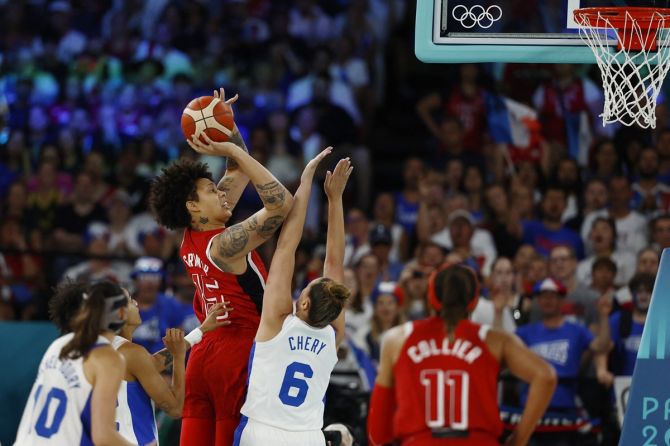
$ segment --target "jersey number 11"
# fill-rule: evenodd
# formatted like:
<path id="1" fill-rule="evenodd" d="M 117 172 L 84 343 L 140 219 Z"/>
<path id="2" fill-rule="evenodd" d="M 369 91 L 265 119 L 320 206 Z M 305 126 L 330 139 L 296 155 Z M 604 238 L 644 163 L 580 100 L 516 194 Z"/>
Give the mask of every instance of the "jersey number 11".
<path id="1" fill-rule="evenodd" d="M 437 369 L 428 369 L 421 372 L 420 381 L 425 390 L 425 409 L 426 425 L 430 428 L 447 428 L 455 430 L 468 430 L 469 373 L 461 370 L 451 370 L 445 371 Z"/>

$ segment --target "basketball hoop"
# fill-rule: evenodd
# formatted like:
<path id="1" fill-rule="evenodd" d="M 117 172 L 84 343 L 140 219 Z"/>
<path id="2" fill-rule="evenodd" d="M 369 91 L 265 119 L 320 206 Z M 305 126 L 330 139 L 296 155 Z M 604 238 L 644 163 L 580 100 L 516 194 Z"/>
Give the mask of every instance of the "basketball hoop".
<path id="1" fill-rule="evenodd" d="M 605 97 L 604 109 L 602 114 L 603 126 L 609 123 L 619 122 L 627 126 L 638 125 L 644 128 L 656 128 L 655 106 L 663 81 L 670 67 L 670 40 L 666 29 L 670 27 L 670 8 L 616 7 L 593 7 L 574 10 L 574 19 L 580 26 L 579 31 L 583 41 L 592 49 L 601 73 Z M 607 44 L 612 37 L 616 37 L 617 43 L 616 52 Z"/>

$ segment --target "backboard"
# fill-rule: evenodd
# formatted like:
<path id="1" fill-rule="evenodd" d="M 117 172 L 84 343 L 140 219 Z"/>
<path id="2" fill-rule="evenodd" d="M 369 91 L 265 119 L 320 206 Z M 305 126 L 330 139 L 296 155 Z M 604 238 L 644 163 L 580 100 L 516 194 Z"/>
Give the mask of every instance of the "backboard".
<path id="1" fill-rule="evenodd" d="M 573 11 L 582 7 L 611 6 L 643 6 L 670 7 L 670 0 L 630 0 L 626 1 L 616 0 L 417 0 L 415 39 L 415 53 L 422 62 L 443 63 L 487 62 L 554 63 L 595 63 L 595 58 L 590 48 L 581 40 L 578 30 L 579 25 L 574 21 Z M 615 36 L 604 34 L 608 44 L 615 48 L 616 42 Z"/>

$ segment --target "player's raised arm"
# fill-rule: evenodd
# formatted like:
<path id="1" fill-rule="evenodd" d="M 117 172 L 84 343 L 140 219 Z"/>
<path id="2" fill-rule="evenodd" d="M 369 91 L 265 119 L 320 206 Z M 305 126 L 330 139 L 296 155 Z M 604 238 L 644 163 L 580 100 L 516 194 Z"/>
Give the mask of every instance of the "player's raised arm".
<path id="1" fill-rule="evenodd" d="M 291 286 L 295 260 L 295 252 L 301 239 L 311 190 L 313 177 L 321 160 L 331 153 L 332 148 L 328 147 L 307 164 L 301 177 L 301 182 L 295 195 L 293 207 L 281 231 L 271 264 L 263 298 L 263 310 L 261 314 L 261 321 L 256 340 L 270 340 L 281 328 L 284 318 L 293 312 Z"/>
<path id="2" fill-rule="evenodd" d="M 226 199 L 231 210 L 235 208 L 241 196 L 249 181 L 249 176 L 239 168 L 239 166 L 235 160 L 231 158 L 227 158 L 226 169 L 223 176 L 217 185 L 218 190 L 226 192 Z M 248 150 L 237 125 L 235 125 L 229 140 L 240 147 L 248 153 Z M 227 100 L 225 98 L 225 91 L 222 87 L 217 91 L 213 91 L 213 96 L 230 105 L 236 102 L 238 98 L 237 94 L 233 97 Z"/>
<path id="3" fill-rule="evenodd" d="M 348 158 L 339 161 L 333 172 L 327 172 L 324 188 L 328 199 L 328 227 L 327 232 L 326 255 L 324 266 L 324 277 L 329 278 L 337 282 L 342 283 L 344 279 L 344 265 L 345 237 L 342 195 L 353 168 Z M 336 341 L 338 345 L 344 338 L 345 328 L 344 308 L 331 324 L 336 332 Z"/>
<path id="4" fill-rule="evenodd" d="M 240 147 L 230 142 L 213 142 L 204 132 L 187 142 L 193 149 L 200 153 L 212 155 L 224 156 L 235 161 L 239 166 L 240 170 L 248 174 L 265 207 L 244 221 L 230 227 L 215 237 L 209 249 L 211 257 L 223 271 L 235 272 L 232 264 L 237 259 L 244 256 L 268 239 L 279 227 L 285 219 L 293 204 L 293 198 L 286 188 L 265 168 Z M 206 141 L 201 141 L 198 136 Z"/>

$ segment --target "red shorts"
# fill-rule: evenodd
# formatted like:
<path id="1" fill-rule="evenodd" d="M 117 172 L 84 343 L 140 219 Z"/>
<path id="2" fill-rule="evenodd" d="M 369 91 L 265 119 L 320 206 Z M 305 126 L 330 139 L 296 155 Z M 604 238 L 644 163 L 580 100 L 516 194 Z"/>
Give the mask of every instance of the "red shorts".
<path id="1" fill-rule="evenodd" d="M 187 418 L 204 418 L 216 420 L 221 420 L 240 417 L 240 410 L 245 399 L 248 375 L 247 371 L 250 351 L 257 331 L 249 329 L 242 329 L 230 330 L 223 328 L 214 336 L 206 336 L 201 343 L 195 345 L 191 351 L 186 370 L 185 383 L 185 399 L 182 417 Z"/>

